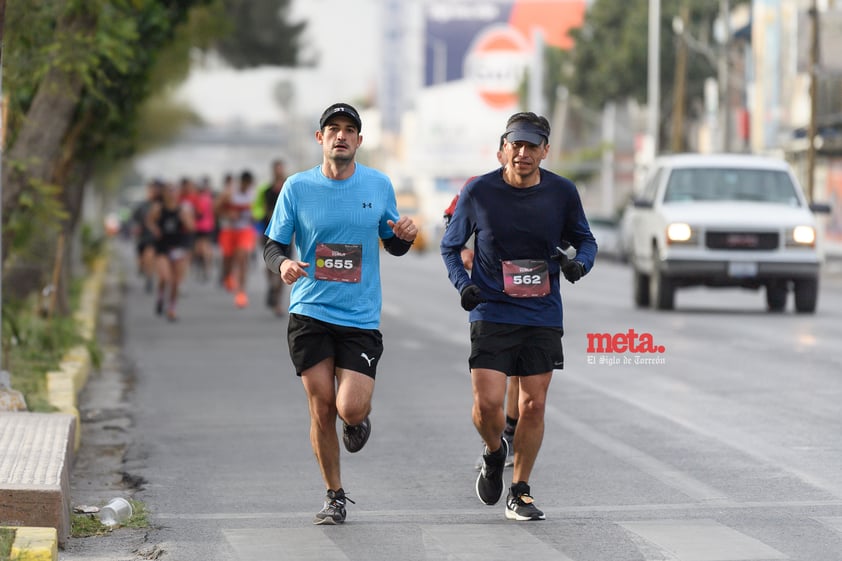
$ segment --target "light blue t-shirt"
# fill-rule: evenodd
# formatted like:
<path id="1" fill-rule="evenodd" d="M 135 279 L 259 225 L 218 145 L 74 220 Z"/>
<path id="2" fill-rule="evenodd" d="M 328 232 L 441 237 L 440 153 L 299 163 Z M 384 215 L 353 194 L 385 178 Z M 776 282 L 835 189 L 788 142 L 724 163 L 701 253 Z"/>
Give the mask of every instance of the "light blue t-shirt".
<path id="1" fill-rule="evenodd" d="M 299 261 L 308 263 L 308 276 L 298 279 L 292 286 L 290 297 L 290 312 L 307 316 L 334 324 L 365 329 L 379 328 L 382 301 L 379 258 L 380 254 L 380 240 L 395 236 L 386 220 L 397 221 L 399 217 L 394 190 L 391 181 L 385 174 L 356 162 L 355 173 L 349 179 L 335 180 L 324 177 L 320 166 L 292 175 L 286 180 L 265 233 L 270 238 L 282 244 L 290 244 L 294 240 Z M 334 280 L 320 280 L 316 278 L 316 249 L 318 244 L 347 245 L 361 249 L 361 259 L 359 263 L 359 282 L 342 282 Z M 321 260 L 320 274 L 330 273 Z"/>

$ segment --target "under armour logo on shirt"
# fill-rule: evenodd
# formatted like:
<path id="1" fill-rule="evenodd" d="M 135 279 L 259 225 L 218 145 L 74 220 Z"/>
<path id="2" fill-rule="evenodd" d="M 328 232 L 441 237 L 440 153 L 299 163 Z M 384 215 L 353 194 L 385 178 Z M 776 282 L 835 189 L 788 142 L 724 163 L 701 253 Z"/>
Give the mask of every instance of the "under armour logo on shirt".
<path id="1" fill-rule="evenodd" d="M 372 203 L 368 202 L 369 203 L 363 202 L 362 205 L 363 208 L 372 208 Z"/>

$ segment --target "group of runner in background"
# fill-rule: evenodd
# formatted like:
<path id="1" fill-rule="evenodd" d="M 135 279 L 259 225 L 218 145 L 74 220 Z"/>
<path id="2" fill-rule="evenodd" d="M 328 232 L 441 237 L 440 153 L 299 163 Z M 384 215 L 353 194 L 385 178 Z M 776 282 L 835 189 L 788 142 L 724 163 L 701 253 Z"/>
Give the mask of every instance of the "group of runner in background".
<path id="1" fill-rule="evenodd" d="M 171 321 L 178 320 L 177 305 L 182 283 L 191 270 L 199 282 L 206 283 L 218 272 L 217 283 L 233 296 L 233 303 L 238 308 L 246 308 L 249 304 L 247 284 L 249 270 L 257 260 L 256 250 L 263 247 L 264 232 L 286 178 L 284 162 L 276 159 L 272 164 L 272 177 L 267 183 L 257 185 L 253 174 L 246 169 L 238 175 L 226 174 L 219 190 L 215 190 L 206 176 L 197 181 L 186 176 L 175 182 L 156 178 L 147 183 L 146 198 L 133 209 L 130 222 L 130 232 L 136 243 L 138 273 L 144 280 L 146 291 L 155 295 L 155 312 Z M 277 316 L 283 315 L 282 284 L 278 275 L 268 275 L 266 305 Z"/>

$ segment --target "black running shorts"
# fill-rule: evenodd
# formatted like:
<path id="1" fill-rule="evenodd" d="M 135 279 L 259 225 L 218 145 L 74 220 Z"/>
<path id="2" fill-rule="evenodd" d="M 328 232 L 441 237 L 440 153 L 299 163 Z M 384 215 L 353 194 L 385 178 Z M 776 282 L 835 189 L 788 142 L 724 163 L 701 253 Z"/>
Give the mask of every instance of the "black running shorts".
<path id="1" fill-rule="evenodd" d="M 288 323 L 288 341 L 290 356 L 298 375 L 327 358 L 333 357 L 335 367 L 359 372 L 375 379 L 377 366 L 383 351 L 382 333 L 375 329 L 362 329 L 332 324 L 303 315 L 291 314 Z"/>
<path id="2" fill-rule="evenodd" d="M 471 353 L 469 359 L 469 365 L 472 369 L 477 368 L 497 370 L 509 376 L 526 376 L 545 373 L 557 369 L 563 369 L 564 361 L 562 343 L 563 330 L 559 328 L 513 325 L 482 321 L 471 322 L 470 332 L 471 342 Z"/>

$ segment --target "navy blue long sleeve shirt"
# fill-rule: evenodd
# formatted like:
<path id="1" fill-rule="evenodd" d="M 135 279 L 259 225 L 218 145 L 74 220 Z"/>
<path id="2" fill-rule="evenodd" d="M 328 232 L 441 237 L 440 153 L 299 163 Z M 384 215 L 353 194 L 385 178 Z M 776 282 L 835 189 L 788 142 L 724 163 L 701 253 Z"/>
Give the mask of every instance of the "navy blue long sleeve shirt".
<path id="1" fill-rule="evenodd" d="M 503 180 L 501 168 L 474 179 L 464 187 L 441 243 L 441 252 L 451 281 L 460 293 L 468 284 L 476 284 L 486 301 L 470 312 L 469 321 L 483 320 L 502 323 L 563 328 L 563 310 L 559 284 L 560 266 L 552 257 L 564 239 L 576 249 L 576 260 L 583 263 L 586 273 L 592 269 L 597 252 L 596 240 L 591 232 L 576 186 L 569 180 L 544 169 L 540 169 L 540 183 L 528 188 L 515 188 Z M 502 261 L 522 259 L 546 261 L 550 280 L 550 291 L 546 296 L 530 297 L 513 297 L 505 293 L 502 266 Z M 474 262 L 470 277 L 461 262 L 460 251 L 472 234 L 476 236 Z"/>

